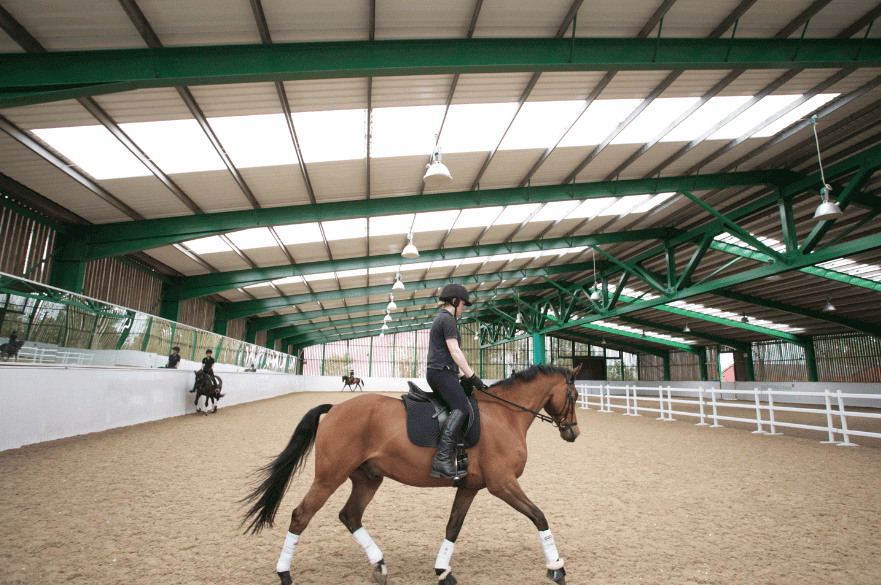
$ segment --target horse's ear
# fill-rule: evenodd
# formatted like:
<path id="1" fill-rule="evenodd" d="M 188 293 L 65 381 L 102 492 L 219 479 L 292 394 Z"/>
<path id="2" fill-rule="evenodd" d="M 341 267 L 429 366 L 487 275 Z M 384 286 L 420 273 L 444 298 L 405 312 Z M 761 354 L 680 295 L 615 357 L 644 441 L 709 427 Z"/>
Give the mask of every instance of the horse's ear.
<path id="1" fill-rule="evenodd" d="M 574 381 L 577 375 L 581 369 L 583 364 L 579 363 L 574 369 L 570 370 L 569 375 L 569 377 L 570 381 Z"/>

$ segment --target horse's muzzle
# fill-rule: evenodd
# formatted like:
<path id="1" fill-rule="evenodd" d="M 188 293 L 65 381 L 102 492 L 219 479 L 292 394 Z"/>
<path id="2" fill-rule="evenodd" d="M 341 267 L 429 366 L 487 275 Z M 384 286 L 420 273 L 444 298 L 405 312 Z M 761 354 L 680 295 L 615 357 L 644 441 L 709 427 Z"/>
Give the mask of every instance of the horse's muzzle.
<path id="1" fill-rule="evenodd" d="M 576 425 L 571 425 L 560 432 L 561 436 L 565 441 L 570 442 L 574 442 L 579 435 L 580 431 Z"/>

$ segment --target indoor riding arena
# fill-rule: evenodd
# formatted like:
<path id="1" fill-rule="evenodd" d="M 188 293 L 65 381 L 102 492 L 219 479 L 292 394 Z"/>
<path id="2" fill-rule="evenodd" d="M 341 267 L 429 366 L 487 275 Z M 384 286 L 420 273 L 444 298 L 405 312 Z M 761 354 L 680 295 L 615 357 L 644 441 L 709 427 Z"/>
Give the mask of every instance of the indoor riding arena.
<path id="1" fill-rule="evenodd" d="M 0 584 L 453 584 L 864 585 L 881 583 L 881 77 L 881 4 L 874 0 L 635 0 L 625 8 L 607 0 L 288 1 L 282 0 L 0 0 Z M 411 384 L 437 399 L 439 412 L 411 393 Z"/>

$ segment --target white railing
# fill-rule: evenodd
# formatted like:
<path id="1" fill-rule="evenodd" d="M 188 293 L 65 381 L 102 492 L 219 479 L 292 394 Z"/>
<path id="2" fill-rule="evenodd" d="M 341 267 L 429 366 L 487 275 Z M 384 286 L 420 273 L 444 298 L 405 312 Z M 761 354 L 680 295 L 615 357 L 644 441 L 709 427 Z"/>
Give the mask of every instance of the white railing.
<path id="1" fill-rule="evenodd" d="M 31 346 L 24 346 L 19 351 L 17 355 L 17 359 L 13 358 L 7 361 L 11 363 L 15 361 L 27 363 L 32 363 L 74 365 L 82 366 L 91 365 L 95 354 L 79 351 L 59 350 L 58 348 Z"/>
<path id="2" fill-rule="evenodd" d="M 725 421 L 745 423 L 756 426 L 755 434 L 780 435 L 779 427 L 794 428 L 818 432 L 826 436 L 822 443 L 832 443 L 841 446 L 857 446 L 851 440 L 852 436 L 881 438 L 881 433 L 849 429 L 847 419 L 881 419 L 881 413 L 846 410 L 845 399 L 878 402 L 879 394 L 846 393 L 841 391 L 803 392 L 755 388 L 751 390 L 738 389 L 737 394 L 753 395 L 751 401 L 722 400 L 722 393 L 730 396 L 731 392 L 718 389 L 658 387 L 642 387 L 636 384 L 620 386 L 576 384 L 579 394 L 579 406 L 585 410 L 596 406 L 598 412 L 607 413 L 621 411 L 626 416 L 641 416 L 645 414 L 657 414 L 657 420 L 668 422 L 678 420 L 673 416 L 697 419 L 696 425 L 717 428 Z M 786 413 L 816 416 L 822 424 L 804 424 L 786 420 Z M 742 416 L 720 415 L 721 408 L 742 410 Z M 817 407 L 794 406 L 795 403 L 813 403 Z"/>

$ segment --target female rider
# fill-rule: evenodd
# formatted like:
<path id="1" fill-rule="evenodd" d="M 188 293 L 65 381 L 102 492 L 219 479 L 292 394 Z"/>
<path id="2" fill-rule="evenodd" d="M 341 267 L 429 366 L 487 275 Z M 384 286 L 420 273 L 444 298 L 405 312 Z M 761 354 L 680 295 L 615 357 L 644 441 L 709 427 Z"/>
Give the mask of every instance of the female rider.
<path id="1" fill-rule="evenodd" d="M 427 362 L 427 381 L 433 392 L 441 396 L 451 410 L 441 434 L 441 438 L 437 453 L 432 463 L 431 476 L 456 479 L 456 472 L 452 460 L 457 439 L 469 408 L 466 392 L 470 395 L 474 388 L 485 388 L 483 381 L 476 375 L 468 364 L 460 346 L 460 336 L 456 319 L 463 314 L 465 307 L 471 305 L 467 289 L 459 284 L 448 284 L 443 289 L 439 298 L 439 312 L 430 328 Z"/>

